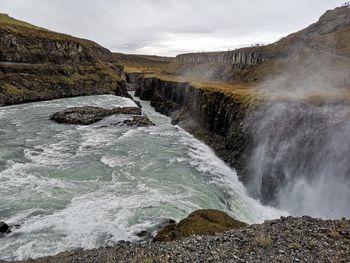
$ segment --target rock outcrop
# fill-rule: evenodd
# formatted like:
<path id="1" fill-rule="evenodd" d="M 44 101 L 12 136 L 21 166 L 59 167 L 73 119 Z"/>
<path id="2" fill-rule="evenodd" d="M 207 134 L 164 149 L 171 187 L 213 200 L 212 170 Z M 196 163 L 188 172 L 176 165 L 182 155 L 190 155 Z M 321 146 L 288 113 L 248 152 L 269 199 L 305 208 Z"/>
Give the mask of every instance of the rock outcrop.
<path id="1" fill-rule="evenodd" d="M 129 126 L 139 127 L 150 126 L 154 126 L 155 124 L 150 120 L 149 119 L 146 115 L 142 115 L 144 116 L 132 116 L 132 119 L 124 120 L 123 123 Z"/>
<path id="2" fill-rule="evenodd" d="M 242 66 L 257 65 L 267 60 L 274 58 L 274 54 L 270 53 L 262 47 L 252 47 L 248 48 L 243 48 L 235 50 L 230 51 L 218 52 L 209 52 L 195 53 L 181 54 L 176 56 L 176 61 L 183 63 L 229 63 L 237 67 Z"/>
<path id="3" fill-rule="evenodd" d="M 99 121 L 108 116 L 119 114 L 141 115 L 141 109 L 137 107 L 123 107 L 125 108 L 118 107 L 110 109 L 106 109 L 101 107 L 86 106 L 84 107 L 75 107 L 66 109 L 62 111 L 56 113 L 51 116 L 50 119 L 58 123 L 74 124 L 83 125 L 88 125 Z M 138 122 L 142 122 L 140 119 Z"/>
<path id="4" fill-rule="evenodd" d="M 232 229 L 237 229 L 242 228 L 247 226 L 247 224 L 243 222 L 239 221 L 235 219 L 223 212 L 217 210 L 207 209 L 197 210 L 193 212 L 186 218 L 182 220 L 177 224 L 176 223 L 170 224 L 166 226 L 158 232 L 157 236 L 154 239 L 154 241 L 171 241 L 185 238 L 194 235 L 211 235 L 222 232 Z"/>
<path id="5" fill-rule="evenodd" d="M 32 101 L 52 99 L 82 95 L 105 94 L 114 94 L 122 96 L 128 96 L 125 86 L 125 82 L 121 76 L 122 68 L 107 62 L 112 53 L 94 42 L 50 31 L 12 18 L 0 13 L 0 106 Z"/>

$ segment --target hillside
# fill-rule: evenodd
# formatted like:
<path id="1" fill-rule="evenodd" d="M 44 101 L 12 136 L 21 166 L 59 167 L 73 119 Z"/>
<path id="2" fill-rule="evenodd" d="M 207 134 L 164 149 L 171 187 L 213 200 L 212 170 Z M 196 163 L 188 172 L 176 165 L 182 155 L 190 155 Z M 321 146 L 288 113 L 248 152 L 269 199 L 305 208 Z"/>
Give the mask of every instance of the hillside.
<path id="1" fill-rule="evenodd" d="M 332 79 L 328 82 L 333 82 L 335 88 L 346 89 L 350 88 L 350 79 L 345 77 L 344 69 L 350 68 L 350 7 L 340 7 L 328 11 L 320 17 L 319 21 L 300 31 L 292 34 L 270 45 L 242 48 L 230 51 L 216 52 L 207 52 L 183 54 L 178 55 L 171 63 L 164 65 L 146 66 L 132 64 L 131 68 L 138 68 L 133 72 L 143 72 L 150 76 L 175 81 L 188 81 L 194 84 L 199 84 L 203 87 L 209 84 L 217 90 L 235 90 L 237 86 L 256 87 L 272 79 L 282 76 L 288 82 L 295 82 L 296 76 L 315 75 L 315 72 L 327 72 L 327 77 Z M 338 80 L 337 72 L 343 72 L 341 84 Z M 337 94 L 332 94 L 337 98 Z"/>
<path id="2" fill-rule="evenodd" d="M 6 105 L 24 102 L 82 95 L 111 93 L 121 95 L 126 95 L 125 86 L 120 74 L 122 69 L 106 62 L 111 56 L 110 51 L 91 41 L 53 32 L 15 19 L 5 14 L 0 14 L 0 105 Z"/>
<path id="3" fill-rule="evenodd" d="M 109 60 L 114 63 L 124 66 L 126 73 L 154 73 L 158 71 L 162 68 L 166 68 L 170 63 L 174 61 L 175 57 L 165 57 L 145 55 L 126 54 L 118 53 L 113 53 Z"/>

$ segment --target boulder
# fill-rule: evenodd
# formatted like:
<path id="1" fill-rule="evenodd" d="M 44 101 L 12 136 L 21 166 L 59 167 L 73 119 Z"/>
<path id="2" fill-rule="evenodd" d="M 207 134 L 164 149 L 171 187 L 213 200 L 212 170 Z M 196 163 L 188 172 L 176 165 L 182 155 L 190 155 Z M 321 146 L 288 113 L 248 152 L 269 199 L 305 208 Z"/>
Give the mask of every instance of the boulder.
<path id="1" fill-rule="evenodd" d="M 239 221 L 235 219 L 223 212 L 217 210 L 207 209 L 197 210 L 193 212 L 186 218 L 182 220 L 177 224 L 173 223 L 166 226 L 158 232 L 157 236 L 152 240 L 157 241 L 169 241 L 181 239 L 193 235 L 212 235 L 216 233 L 223 232 L 232 229 L 236 229 L 246 227 L 247 225 L 246 223 Z"/>
<path id="2" fill-rule="evenodd" d="M 88 125 L 99 121 L 108 116 L 116 114 L 124 114 L 141 115 L 141 109 L 137 107 L 117 107 L 110 109 L 106 109 L 101 107 L 89 106 L 85 106 L 83 107 L 72 107 L 56 113 L 51 116 L 50 119 L 58 123 L 74 124 L 83 125 Z"/>

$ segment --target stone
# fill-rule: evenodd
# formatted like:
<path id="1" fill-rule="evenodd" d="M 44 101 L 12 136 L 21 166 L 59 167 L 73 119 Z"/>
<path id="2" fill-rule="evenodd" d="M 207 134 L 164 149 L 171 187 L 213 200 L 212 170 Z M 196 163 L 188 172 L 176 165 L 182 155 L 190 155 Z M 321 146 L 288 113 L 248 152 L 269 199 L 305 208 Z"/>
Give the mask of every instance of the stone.
<path id="1" fill-rule="evenodd" d="M 4 234 L 9 232 L 10 228 L 9 225 L 8 225 L 4 222 L 0 222 L 0 233 Z"/>
<path id="2" fill-rule="evenodd" d="M 99 121 L 108 116 L 116 114 L 124 114 L 141 115 L 141 109 L 137 107 L 117 107 L 110 109 L 106 109 L 101 107 L 89 106 L 85 106 L 83 107 L 72 107 L 56 113 L 51 116 L 50 119 L 58 123 L 74 124 L 81 125 L 88 125 Z"/>
<path id="3" fill-rule="evenodd" d="M 125 124 L 129 126 L 143 127 L 146 126 L 152 126 L 156 125 L 151 121 L 150 122 L 149 118 L 145 115 L 141 116 L 132 116 L 132 119 L 126 120 L 123 121 L 123 124 Z"/>
<path id="4" fill-rule="evenodd" d="M 182 220 L 177 224 L 173 223 L 168 225 L 161 230 L 154 239 L 154 241 L 170 241 L 184 238 L 193 235 L 211 235 L 229 230 L 230 229 L 236 229 L 246 227 L 247 225 L 246 223 L 239 221 L 235 219 L 223 212 L 217 210 L 207 209 L 197 210 L 193 212 L 186 218 Z"/>

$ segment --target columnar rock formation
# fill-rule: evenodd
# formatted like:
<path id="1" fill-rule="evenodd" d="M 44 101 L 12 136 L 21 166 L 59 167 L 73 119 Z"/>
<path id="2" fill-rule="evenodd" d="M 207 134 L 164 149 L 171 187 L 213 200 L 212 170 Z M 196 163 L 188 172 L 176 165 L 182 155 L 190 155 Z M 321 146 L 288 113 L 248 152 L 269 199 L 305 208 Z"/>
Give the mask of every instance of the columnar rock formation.
<path id="1" fill-rule="evenodd" d="M 249 48 L 244 48 L 231 51 L 219 52 L 209 52 L 181 54 L 176 57 L 176 60 L 181 63 L 230 63 L 234 65 L 257 65 L 263 62 L 263 61 L 271 59 L 274 55 L 268 52 L 262 47 L 253 47 Z"/>

